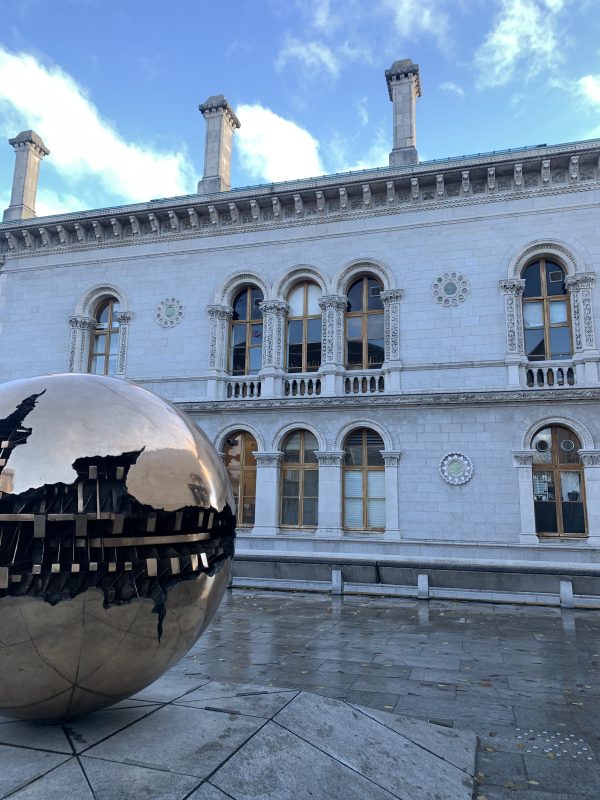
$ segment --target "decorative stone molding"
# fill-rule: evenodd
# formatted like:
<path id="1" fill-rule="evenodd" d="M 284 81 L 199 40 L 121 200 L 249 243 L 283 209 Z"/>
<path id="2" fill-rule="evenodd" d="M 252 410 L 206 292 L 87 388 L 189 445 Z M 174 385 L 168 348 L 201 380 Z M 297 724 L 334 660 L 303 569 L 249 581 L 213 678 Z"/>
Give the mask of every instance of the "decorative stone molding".
<path id="1" fill-rule="evenodd" d="M 582 449 L 578 451 L 578 454 L 584 467 L 589 468 L 596 468 L 600 467 L 600 451 L 588 450 Z"/>
<path id="2" fill-rule="evenodd" d="M 78 307 L 76 312 L 83 316 L 93 316 L 93 310 L 97 303 L 108 297 L 115 297 L 118 301 L 121 309 L 125 311 L 128 307 L 126 295 L 121 289 L 113 285 L 97 285 L 89 290 Z"/>
<path id="3" fill-rule="evenodd" d="M 285 321 L 289 307 L 288 303 L 281 300 L 267 300 L 260 303 L 260 307 L 263 317 L 263 338 L 262 361 L 262 370 L 269 369 L 283 369 L 284 359 Z"/>
<path id="4" fill-rule="evenodd" d="M 291 423 L 287 423 L 279 428 L 273 436 L 271 442 L 271 447 L 273 451 L 277 450 L 287 435 L 294 431 L 304 430 L 308 431 L 314 435 L 318 442 L 320 450 L 324 450 L 326 446 L 326 440 L 321 430 L 314 425 L 303 421 L 302 419 Z"/>
<path id="5" fill-rule="evenodd" d="M 129 329 L 133 314 L 128 311 L 122 311 L 116 314 L 116 319 L 119 325 L 119 338 L 118 347 L 117 368 L 116 373 L 119 377 L 125 375 L 129 334 Z"/>
<path id="6" fill-rule="evenodd" d="M 594 440 L 589 430 L 578 420 L 571 417 L 560 415 L 552 415 L 537 420 L 528 426 L 521 436 L 521 447 L 523 451 L 529 450 L 533 439 L 536 433 L 543 428 L 554 425 L 559 425 L 570 429 L 575 432 L 582 443 L 584 451 L 594 451 Z M 540 396 L 536 392 L 536 397 Z"/>
<path id="7" fill-rule="evenodd" d="M 344 357 L 344 316 L 348 302 L 346 296 L 334 295 L 324 295 L 317 301 L 322 312 L 322 359 L 321 366 L 330 365 L 343 369 Z"/>
<path id="8" fill-rule="evenodd" d="M 521 451 L 513 451 L 512 455 L 516 466 L 521 467 L 531 467 L 533 463 L 534 451 L 532 450 L 523 450 Z"/>
<path id="9" fill-rule="evenodd" d="M 393 289 L 381 292 L 381 298 L 384 309 L 384 334 L 385 362 L 396 362 L 400 360 L 400 304 L 403 298 L 403 289 Z"/>
<path id="10" fill-rule="evenodd" d="M 338 295 L 346 295 L 349 287 L 353 279 L 365 274 L 370 274 L 377 278 L 381 281 L 384 291 L 393 288 L 393 283 L 388 270 L 384 265 L 374 260 L 368 259 L 357 259 L 348 265 L 336 276 L 332 282 L 332 286 Z"/>
<path id="11" fill-rule="evenodd" d="M 386 467 L 397 467 L 399 464 L 401 456 L 401 451 L 381 450 L 381 454 Z"/>
<path id="12" fill-rule="evenodd" d="M 180 323 L 184 315 L 184 307 L 181 301 L 174 298 L 166 298 L 157 305 L 155 313 L 155 317 L 158 324 L 165 328 L 170 328 Z"/>
<path id="13" fill-rule="evenodd" d="M 274 294 L 277 299 L 284 300 L 293 285 L 302 281 L 312 281 L 318 285 L 324 295 L 328 290 L 328 284 L 327 280 L 318 269 L 310 265 L 298 265 L 285 273 L 279 280 L 274 288 Z"/>
<path id="14" fill-rule="evenodd" d="M 442 458 L 439 465 L 440 476 L 450 485 L 464 485 L 472 478 L 474 471 L 473 465 L 470 459 L 465 455 L 458 453 L 449 453 Z"/>
<path id="15" fill-rule="evenodd" d="M 259 451 L 254 451 L 253 453 L 258 467 L 274 468 L 279 466 L 284 454 L 280 451 L 273 452 Z"/>
<path id="16" fill-rule="evenodd" d="M 227 437 L 234 433 L 241 432 L 239 431 L 246 432 L 252 435 L 257 443 L 260 453 L 264 446 L 264 440 L 262 434 L 259 429 L 245 422 L 240 424 L 230 424 L 220 430 L 214 438 L 213 443 L 218 451 L 223 451 Z"/>
<path id="17" fill-rule="evenodd" d="M 384 449 L 389 452 L 397 452 L 393 450 L 393 443 L 389 432 L 377 422 L 371 419 L 362 418 L 358 418 L 343 426 L 336 435 L 335 444 L 336 449 L 340 450 L 344 450 L 344 443 L 349 433 L 356 429 L 367 428 L 372 430 L 379 434 L 384 443 Z M 326 398 L 329 401 L 334 398 Z M 369 397 L 370 401 L 374 397 Z"/>
<path id="18" fill-rule="evenodd" d="M 573 336 L 576 352 L 596 349 L 595 335 L 593 314 L 592 289 L 595 283 L 595 273 L 579 273 L 565 277 L 565 285 L 570 295 L 573 327 Z"/>
<path id="19" fill-rule="evenodd" d="M 456 306 L 464 301 L 470 292 L 470 285 L 468 279 L 462 274 L 455 271 L 451 271 L 442 274 L 436 278 L 432 285 L 432 293 L 434 298 L 439 305 L 446 307 Z"/>
<path id="20" fill-rule="evenodd" d="M 89 341 L 91 332 L 95 329 L 96 322 L 93 318 L 79 315 L 69 317 L 70 334 L 69 343 L 68 368 L 68 372 L 86 372 L 89 352 Z"/>
<path id="21" fill-rule="evenodd" d="M 500 287 L 505 296 L 506 333 L 507 355 L 525 357 L 523 322 L 522 307 L 522 296 L 525 286 L 525 280 L 518 278 L 508 278 L 500 281 Z"/>
<path id="22" fill-rule="evenodd" d="M 215 303 L 221 305 L 232 305 L 234 297 L 238 291 L 246 286 L 255 286 L 261 290 L 263 294 L 263 298 L 267 298 L 269 294 L 269 287 L 265 282 L 263 277 L 257 273 L 249 271 L 239 271 L 228 277 L 223 285 L 219 288 L 215 294 Z"/>
<path id="23" fill-rule="evenodd" d="M 218 305 L 214 304 L 207 307 L 210 325 L 209 342 L 209 368 L 217 371 L 223 373 L 227 372 L 227 349 L 229 329 L 229 324 L 233 315 L 233 307 L 226 305 Z"/>
<path id="24" fill-rule="evenodd" d="M 317 460 L 318 460 L 319 467 L 325 467 L 329 466 L 334 467 L 341 467 L 345 456 L 345 451 L 341 450 L 335 450 L 329 451 L 324 450 L 320 451 L 316 451 Z"/>
<path id="25" fill-rule="evenodd" d="M 520 278 L 523 270 L 528 263 L 538 257 L 555 257 L 560 261 L 570 275 L 574 274 L 578 272 L 578 262 L 583 263 L 580 257 L 576 258 L 572 250 L 564 243 L 560 241 L 548 239 L 549 240 L 538 240 L 529 244 L 524 250 L 519 250 L 517 254 L 511 261 L 509 268 L 509 277 Z"/>

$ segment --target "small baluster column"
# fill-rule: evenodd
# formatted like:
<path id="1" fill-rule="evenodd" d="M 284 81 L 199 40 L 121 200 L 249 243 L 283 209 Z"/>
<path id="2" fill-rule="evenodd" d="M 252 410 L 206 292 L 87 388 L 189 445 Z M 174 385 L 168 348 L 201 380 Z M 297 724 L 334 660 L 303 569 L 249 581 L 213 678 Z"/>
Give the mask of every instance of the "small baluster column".
<path id="1" fill-rule="evenodd" d="M 574 349 L 573 363 L 576 369 L 577 385 L 598 385 L 599 380 L 598 365 L 600 354 L 596 346 L 593 311 L 592 291 L 595 281 L 595 273 L 581 273 L 567 276 L 565 280 L 565 286 L 570 296 L 572 329 L 572 333 Z"/>
<path id="2" fill-rule="evenodd" d="M 279 529 L 280 465 L 283 455 L 281 451 L 268 452 L 260 451 L 253 452 L 257 465 L 256 486 L 256 504 L 254 532 L 263 535 L 276 535 Z"/>
<path id="3" fill-rule="evenodd" d="M 344 364 L 344 316 L 347 306 L 347 297 L 338 295 L 324 295 L 318 300 L 322 315 L 322 359 L 319 371 L 322 376 L 322 394 L 330 396 L 338 395 L 343 393 Z"/>
<path id="4" fill-rule="evenodd" d="M 95 328 L 96 322 L 93 318 L 79 315 L 69 317 L 70 333 L 68 367 L 68 371 L 82 373 L 88 371 L 90 340 L 91 335 Z"/>
<path id="5" fill-rule="evenodd" d="M 318 475 L 319 487 L 318 514 L 318 535 L 333 536 L 342 536 L 342 465 L 345 451 L 341 450 L 316 451 L 319 467 Z"/>
<path id="6" fill-rule="evenodd" d="M 403 298 L 403 289 L 393 289 L 381 292 L 381 297 L 384 309 L 384 340 L 385 352 L 382 370 L 385 374 L 385 393 L 396 393 L 400 391 L 401 385 L 401 375 L 402 363 L 400 359 L 400 304 Z"/>
<path id="7" fill-rule="evenodd" d="M 506 330 L 506 358 L 508 386 L 521 386 L 521 381 L 520 373 L 522 365 L 528 363 L 525 354 L 523 323 L 522 297 L 526 282 L 522 279 L 512 278 L 500 281 L 500 288 L 504 294 L 505 302 Z"/>
<path id="8" fill-rule="evenodd" d="M 262 367 L 259 374 L 262 381 L 261 397 L 281 397 L 285 370 L 285 356 L 284 349 L 286 320 L 289 307 L 287 302 L 279 300 L 268 300 L 260 302 L 260 306 L 263 316 L 263 330 Z"/>
<path id="9" fill-rule="evenodd" d="M 233 308 L 228 305 L 211 305 L 207 306 L 209 321 L 209 378 L 207 392 L 207 399 L 225 399 L 228 373 L 227 372 L 228 366 L 227 362 L 228 354 L 229 328 L 233 313 Z"/>

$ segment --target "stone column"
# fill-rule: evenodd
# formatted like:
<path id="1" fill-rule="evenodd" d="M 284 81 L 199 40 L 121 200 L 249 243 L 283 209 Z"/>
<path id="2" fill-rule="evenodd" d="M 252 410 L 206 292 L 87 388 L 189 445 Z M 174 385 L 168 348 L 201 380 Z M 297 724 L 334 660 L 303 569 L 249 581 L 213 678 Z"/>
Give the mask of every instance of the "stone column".
<path id="1" fill-rule="evenodd" d="M 322 358 L 320 372 L 322 376 L 322 394 L 332 396 L 343 393 L 344 357 L 344 317 L 348 302 L 346 296 L 332 295 L 323 295 L 319 300 L 319 306 L 322 312 Z"/>
<path id="2" fill-rule="evenodd" d="M 84 316 L 73 316 L 69 318 L 70 332 L 68 367 L 68 372 L 77 372 L 82 373 L 88 371 L 90 337 L 96 326 L 96 321 L 92 318 Z"/>
<path id="3" fill-rule="evenodd" d="M 592 546 L 600 547 L 600 451 L 579 450 L 579 455 L 583 465 L 588 531 L 588 536 L 587 543 Z"/>
<path id="4" fill-rule="evenodd" d="M 522 296 L 525 286 L 524 279 L 511 278 L 500 281 L 500 285 L 505 297 L 506 331 L 506 360 L 509 386 L 520 386 L 520 366 L 527 361 L 525 354 L 522 305 Z"/>
<path id="5" fill-rule="evenodd" d="M 395 61 L 385 73 L 389 96 L 393 104 L 393 149 L 390 154 L 389 159 L 390 166 L 400 166 L 418 163 L 418 153 L 416 147 L 416 98 L 421 96 L 421 91 L 419 75 L 419 67 L 409 59 Z"/>
<path id="6" fill-rule="evenodd" d="M 386 535 L 395 536 L 400 536 L 399 525 L 399 467 L 401 451 L 382 450 L 381 453 L 384 461 L 385 469 L 385 504 L 386 514 L 385 529 Z"/>
<path id="7" fill-rule="evenodd" d="M 254 533 L 269 536 L 276 535 L 279 530 L 279 516 L 280 494 L 279 490 L 280 480 L 280 463 L 284 453 L 280 451 L 269 452 L 259 451 L 253 452 L 257 465 L 256 488 L 256 504 Z"/>
<path id="8" fill-rule="evenodd" d="M 4 211 L 3 222 L 28 219 L 35 217 L 35 203 L 37 191 L 40 162 L 49 152 L 42 140 L 34 131 L 29 130 L 20 133 L 14 138 L 9 140 L 15 151 L 16 159 L 14 171 L 11 198 L 9 207 Z"/>
<path id="9" fill-rule="evenodd" d="M 261 396 L 266 398 L 282 396 L 282 383 L 285 372 L 285 354 L 284 350 L 286 317 L 289 307 L 287 302 L 279 300 L 268 300 L 260 303 L 263 319 L 262 367 L 260 371 L 260 377 L 262 381 Z"/>
<path id="10" fill-rule="evenodd" d="M 228 364 L 227 363 L 229 336 L 229 326 L 233 313 L 232 307 L 227 305 L 211 305 L 207 307 L 210 325 L 209 334 L 209 369 L 210 377 L 208 382 L 207 399 L 221 399 L 225 397 Z"/>
<path id="11" fill-rule="evenodd" d="M 342 465 L 345 451 L 341 450 L 316 451 L 319 467 L 318 531 L 318 535 L 335 536 L 342 536 Z"/>
<path id="12" fill-rule="evenodd" d="M 536 532 L 533 491 L 532 468 L 534 452 L 530 450 L 513 451 L 513 460 L 517 469 L 519 497 L 519 505 L 521 522 L 520 526 L 519 539 L 519 544 L 537 545 L 539 541 Z"/>
<path id="13" fill-rule="evenodd" d="M 598 362 L 600 358 L 600 354 L 596 346 L 593 311 L 592 291 L 595 281 L 595 273 L 582 273 L 566 276 L 565 284 L 570 296 L 571 309 L 572 331 L 574 350 L 573 362 L 575 366 L 577 377 L 577 385 L 598 385 Z"/>
<path id="14" fill-rule="evenodd" d="M 118 351 L 116 377 L 124 377 L 126 372 L 127 353 L 129 333 L 129 327 L 134 314 L 128 311 L 121 311 L 116 316 L 116 320 L 119 325 L 119 332 Z"/>
<path id="15" fill-rule="evenodd" d="M 384 312 L 385 359 L 381 369 L 386 373 L 385 382 L 385 393 L 396 393 L 400 391 L 401 385 L 401 373 L 402 363 L 400 359 L 400 304 L 403 298 L 403 289 L 394 289 L 381 292 Z"/>
<path id="16" fill-rule="evenodd" d="M 204 166 L 204 172 L 202 180 L 198 183 L 198 194 L 206 194 L 230 190 L 231 156 L 233 134 L 235 129 L 240 128 L 240 122 L 226 99 L 223 95 L 216 95 L 208 98 L 199 108 L 206 122 Z"/>

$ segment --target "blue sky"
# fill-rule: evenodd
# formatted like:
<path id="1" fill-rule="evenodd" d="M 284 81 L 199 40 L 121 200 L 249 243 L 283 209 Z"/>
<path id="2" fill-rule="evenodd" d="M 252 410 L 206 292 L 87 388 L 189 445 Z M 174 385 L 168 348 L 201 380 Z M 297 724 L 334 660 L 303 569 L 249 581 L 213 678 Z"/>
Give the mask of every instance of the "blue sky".
<path id="1" fill-rule="evenodd" d="M 241 186 L 386 164 L 392 137 L 391 110 L 383 73 L 394 60 L 409 57 L 420 65 L 423 95 L 417 102 L 417 146 L 422 160 L 543 143 L 559 143 L 600 136 L 600 0 L 252 0 L 180 0 L 176 3 L 134 0 L 110 3 L 101 0 L 0 0 L 0 137 L 4 140 L 24 129 L 35 128 L 52 152 L 42 165 L 37 214 L 93 208 L 194 192 L 202 171 L 204 123 L 196 107 L 211 94 L 225 93 L 243 123 L 235 138 L 231 184 Z M 12 147 L 0 142 L 0 210 L 8 205 L 14 158 Z"/>

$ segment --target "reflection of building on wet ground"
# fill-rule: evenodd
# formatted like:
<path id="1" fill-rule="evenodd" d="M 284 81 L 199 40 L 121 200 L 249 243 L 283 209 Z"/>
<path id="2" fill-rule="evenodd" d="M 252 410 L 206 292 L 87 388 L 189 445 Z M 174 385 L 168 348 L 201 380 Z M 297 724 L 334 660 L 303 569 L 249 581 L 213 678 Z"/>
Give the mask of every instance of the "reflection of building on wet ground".
<path id="1" fill-rule="evenodd" d="M 16 170 L 14 199 L 0 228 L 2 351 L 0 361 L 3 379 L 64 370 L 115 374 L 152 389 L 190 413 L 223 453 L 239 499 L 238 581 L 328 587 L 333 572 L 350 591 L 380 583 L 420 595 L 522 598 L 543 602 L 586 603 L 578 597 L 599 596 L 600 518 L 600 427 L 596 405 L 600 396 L 596 273 L 600 251 L 598 225 L 600 141 L 595 140 L 418 163 L 414 111 L 421 89 L 417 66 L 402 60 L 385 73 L 394 112 L 390 167 L 242 189 L 229 188 L 231 138 L 239 121 L 223 96 L 213 96 L 200 108 L 207 122 L 205 170 L 196 195 L 49 218 L 32 218 L 36 189 Z M 28 131 L 14 145 L 37 165 L 46 152 L 38 136 Z"/>

